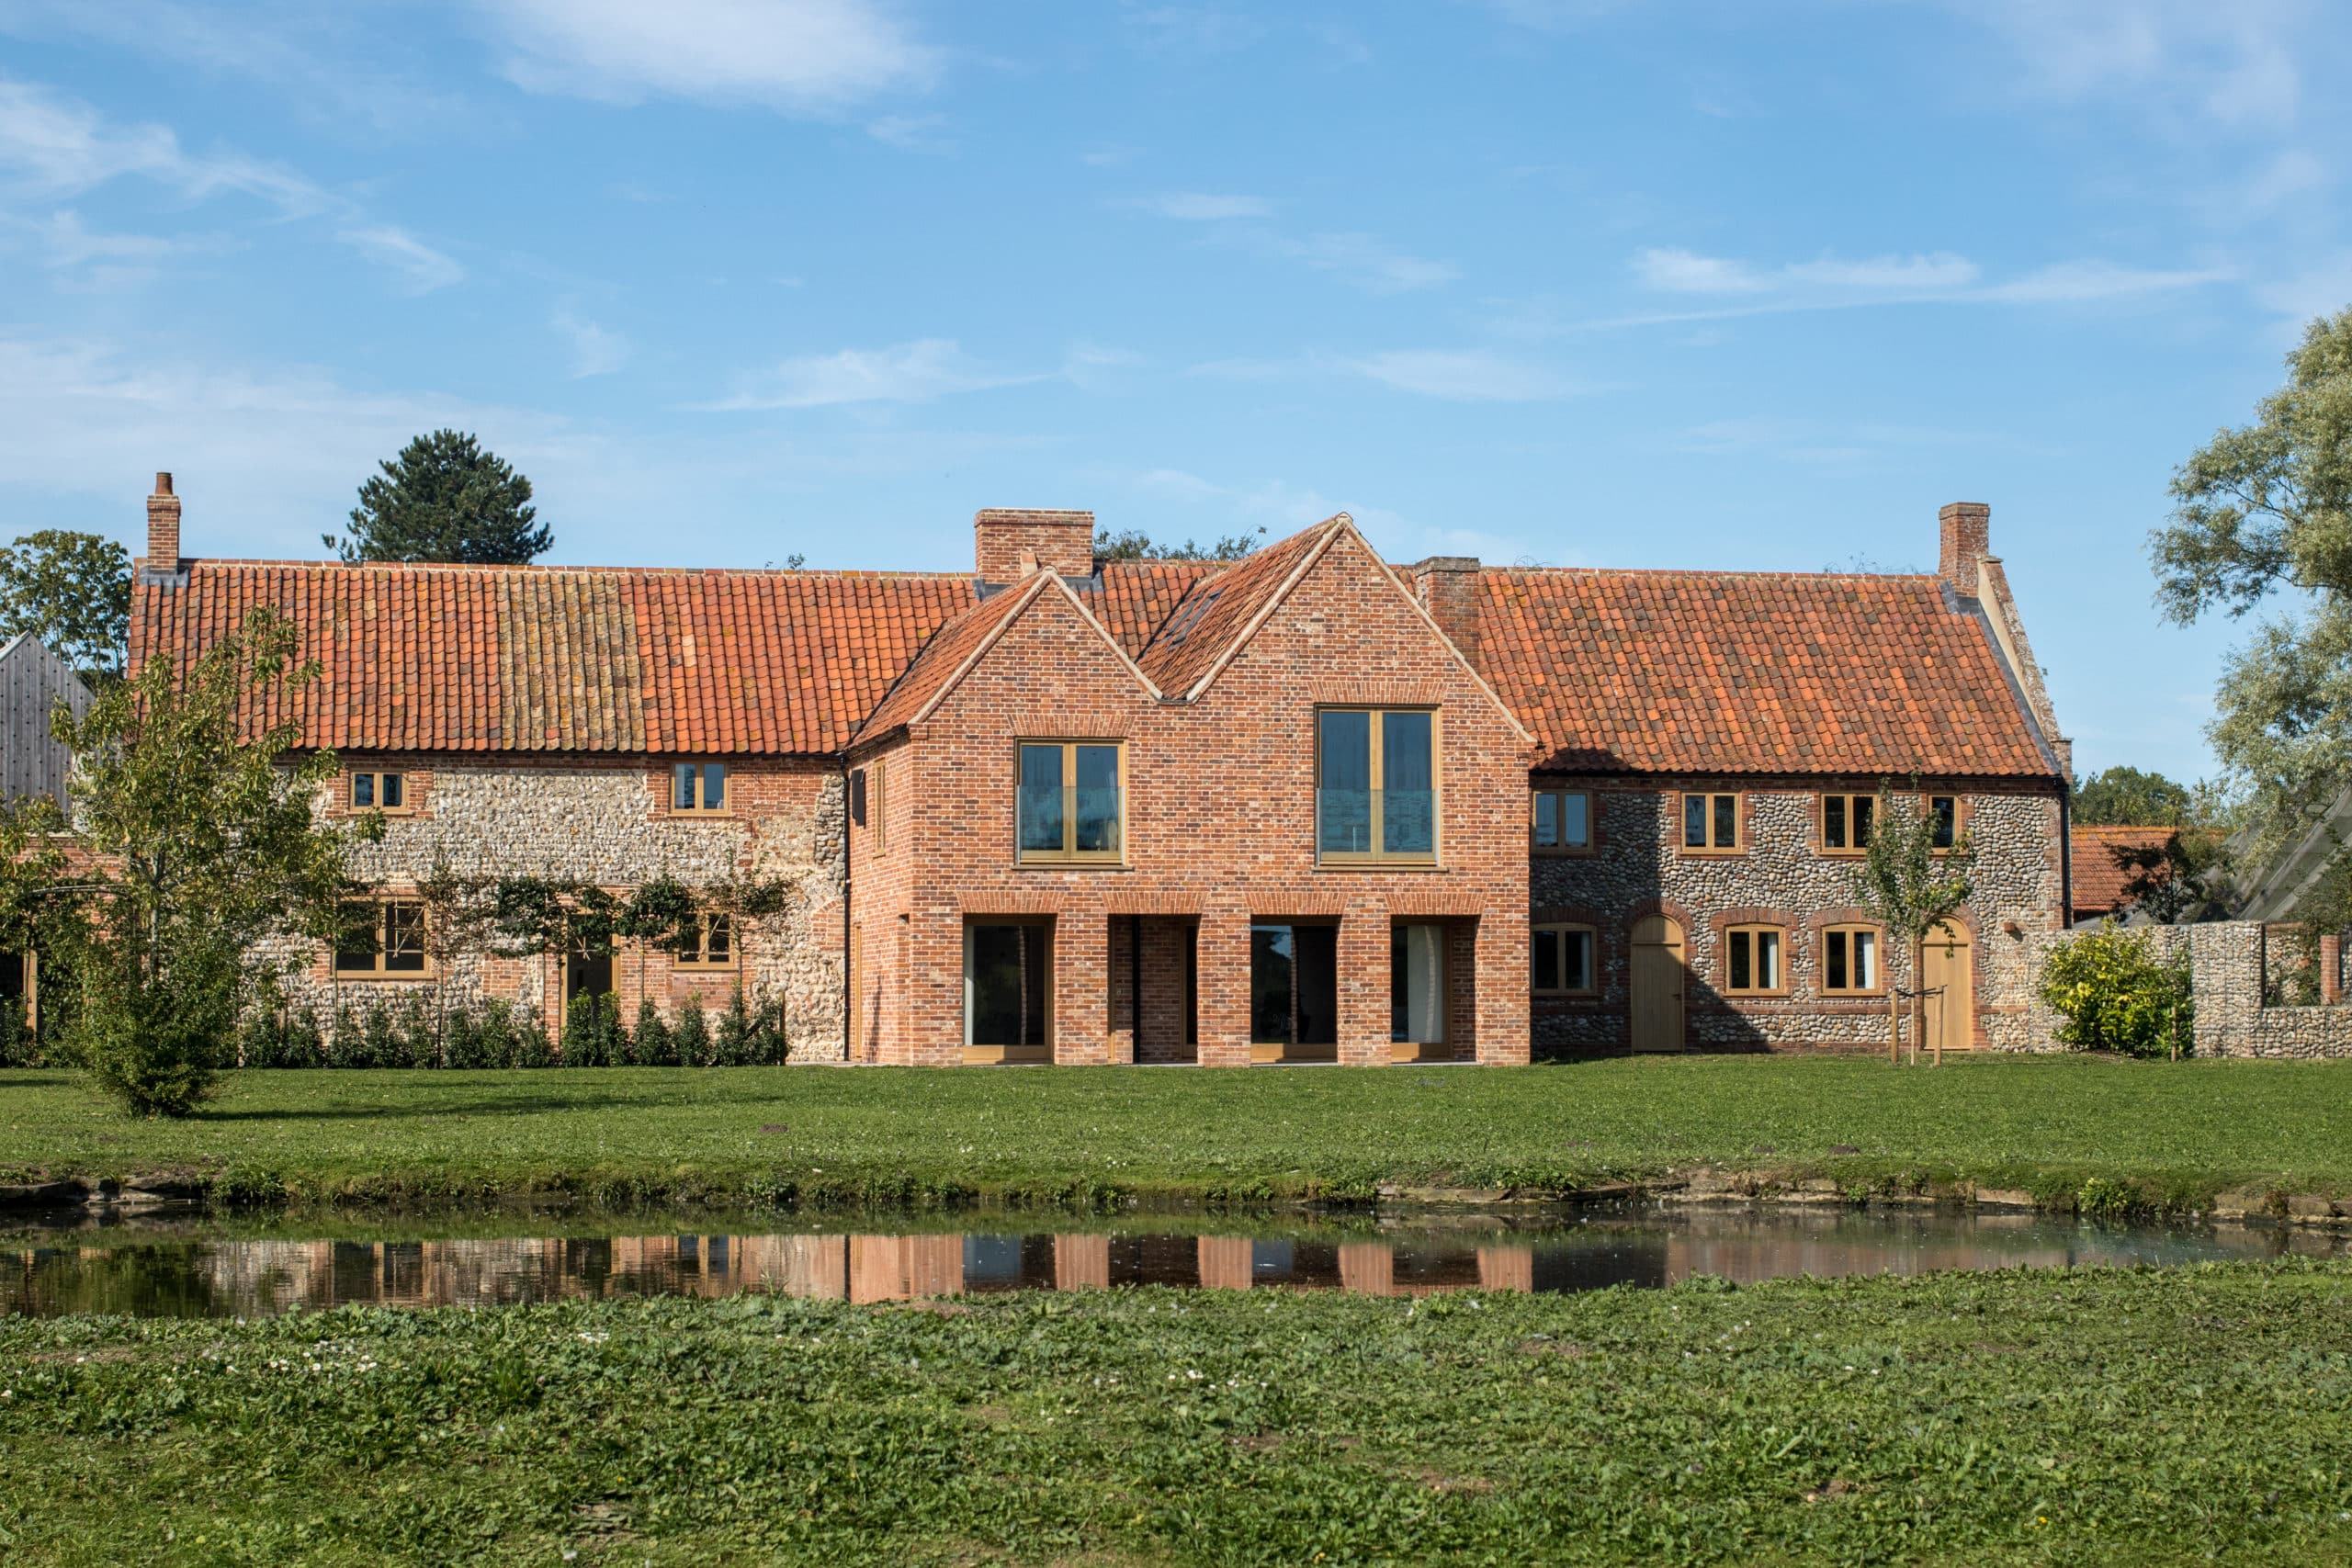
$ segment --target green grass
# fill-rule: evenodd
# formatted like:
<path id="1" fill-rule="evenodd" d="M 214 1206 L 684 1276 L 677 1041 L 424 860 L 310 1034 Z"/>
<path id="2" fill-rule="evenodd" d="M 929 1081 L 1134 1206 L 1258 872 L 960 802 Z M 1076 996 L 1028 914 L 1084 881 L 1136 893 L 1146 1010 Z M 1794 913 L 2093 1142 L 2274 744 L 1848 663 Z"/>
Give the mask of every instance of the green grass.
<path id="1" fill-rule="evenodd" d="M 80 1318 L 0 1323 L 0 1549 L 10 1564 L 451 1562 L 1037 1563 L 1543 1562 L 2352 1563 L 2352 1265 L 2302 1262 L 2149 1271 L 2007 1272 L 1557 1297 L 1449 1296 L 1409 1302 L 1329 1294 L 1141 1291 L 878 1308 L 767 1297 L 421 1312 L 358 1308 L 241 1324 Z"/>
<path id="2" fill-rule="evenodd" d="M 1230 1201 L 1370 1197 L 1381 1182 L 1551 1192 L 1713 1163 L 1788 1179 L 1826 1174 L 1853 1190 L 1921 1190 L 1952 1179 L 2036 1190 L 2062 1206 L 2086 1187 L 2119 1205 L 2193 1210 L 2217 1191 L 2250 1185 L 2287 1191 L 2352 1192 L 2352 1063 L 2227 1062 L 2151 1064 L 2063 1057 L 1974 1059 L 1901 1071 L 1874 1059 L 1685 1056 L 1513 1070 L 1411 1067 L 1211 1072 L 1178 1069 L 616 1069 L 513 1072 L 250 1072 L 227 1075 L 220 1099 L 187 1122 L 127 1119 L 64 1073 L 0 1072 L 0 1166 L 13 1177 L 192 1171 L 233 1194 L 325 1201 L 466 1200 L 540 1190 L 617 1201 L 1102 1201 L 1114 1197 Z"/>

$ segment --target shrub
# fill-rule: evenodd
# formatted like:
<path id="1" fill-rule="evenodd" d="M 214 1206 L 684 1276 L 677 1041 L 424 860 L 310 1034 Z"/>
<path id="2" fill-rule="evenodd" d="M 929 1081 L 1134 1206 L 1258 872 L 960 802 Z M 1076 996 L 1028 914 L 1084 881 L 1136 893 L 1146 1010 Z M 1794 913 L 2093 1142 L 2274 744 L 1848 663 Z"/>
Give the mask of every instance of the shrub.
<path id="1" fill-rule="evenodd" d="M 675 1061 L 681 1066 L 698 1066 L 712 1065 L 713 1045 L 707 1017 L 699 1005 L 690 1002 L 680 1010 L 680 1017 L 673 1032 Z"/>
<path id="2" fill-rule="evenodd" d="M 517 1068 L 540 1068 L 553 1066 L 555 1061 L 547 1029 L 540 1015 L 536 1010 L 493 1011 L 492 1018 L 503 1018 L 503 1056 L 497 1065 Z"/>
<path id="3" fill-rule="evenodd" d="M 232 950 L 211 943 L 193 944 L 179 956 L 166 982 L 125 975 L 113 965 L 93 964 L 84 973 L 79 1011 L 72 1029 L 72 1046 L 99 1088 L 138 1114 L 187 1116 L 211 1090 L 213 1076 L 235 1033 L 240 957 Z"/>
<path id="4" fill-rule="evenodd" d="M 563 1066 L 586 1067 L 623 1065 L 628 1060 L 629 1040 L 620 1019 L 620 1003 L 617 995 L 607 993 L 601 996 L 582 996 L 568 1007 L 563 1032 L 561 1060 Z"/>
<path id="5" fill-rule="evenodd" d="M 2188 962 L 2166 964 L 2156 959 L 2147 931 L 2128 931 L 2112 921 L 2054 950 L 2045 962 L 2039 986 L 2039 999 L 2063 1015 L 2055 1038 L 2071 1050 L 2107 1050 L 2141 1057 L 2165 1056 L 2177 1046 L 2183 1056 L 2189 1053 L 2193 1033 L 2194 1006 Z"/>
<path id="6" fill-rule="evenodd" d="M 646 1066 L 675 1066 L 677 1061 L 673 1032 L 650 997 L 642 998 L 630 1046 L 629 1060 L 631 1065 Z"/>

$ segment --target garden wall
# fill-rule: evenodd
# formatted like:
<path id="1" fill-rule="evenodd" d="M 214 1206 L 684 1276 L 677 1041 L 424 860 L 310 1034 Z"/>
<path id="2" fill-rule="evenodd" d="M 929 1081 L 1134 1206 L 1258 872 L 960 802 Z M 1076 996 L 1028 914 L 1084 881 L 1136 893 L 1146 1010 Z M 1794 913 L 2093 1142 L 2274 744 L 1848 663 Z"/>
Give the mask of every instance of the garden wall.
<path id="1" fill-rule="evenodd" d="M 2248 1057 L 2352 1057 L 2352 1006 L 2344 1001 L 2341 984 L 2323 984 L 2320 1005 L 2265 1005 L 2266 989 L 2276 995 L 2279 985 L 2265 986 L 2272 969 L 2290 966 L 2284 930 L 2255 921 L 2225 921 L 2182 927 L 2142 927 L 2155 957 L 2169 964 L 2188 955 L 2195 1000 L 2194 1049 L 2198 1055 Z M 2029 940 L 2034 973 L 2038 976 L 2052 951 L 2098 928 L 2083 927 L 2070 932 L 2036 935 Z M 2058 1015 L 2037 1001 L 2032 1008 L 2033 1049 L 2053 1050 Z M 2322 943 L 2323 982 L 2328 966 L 2340 967 L 2339 942 L 2332 937 Z"/>

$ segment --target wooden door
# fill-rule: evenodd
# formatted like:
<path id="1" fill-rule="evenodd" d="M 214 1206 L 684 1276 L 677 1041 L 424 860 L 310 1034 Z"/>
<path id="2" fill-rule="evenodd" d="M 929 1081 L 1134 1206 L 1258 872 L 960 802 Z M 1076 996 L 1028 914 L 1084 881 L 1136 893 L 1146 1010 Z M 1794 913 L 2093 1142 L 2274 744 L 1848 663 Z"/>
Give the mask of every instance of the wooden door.
<path id="1" fill-rule="evenodd" d="M 1932 993 L 1924 998 L 1925 1024 L 1920 1042 L 1923 1048 L 1951 1051 L 1971 1049 L 1973 1038 L 1973 1001 L 1972 953 L 1967 931 L 1949 924 L 1939 927 L 1927 940 L 1922 972 L 1923 988 Z"/>
<path id="2" fill-rule="evenodd" d="M 1632 1049 L 1638 1053 L 1684 1050 L 1684 996 L 1686 981 L 1684 934 L 1677 922 L 1660 915 L 1638 920 L 1633 933 L 1631 984 Z"/>

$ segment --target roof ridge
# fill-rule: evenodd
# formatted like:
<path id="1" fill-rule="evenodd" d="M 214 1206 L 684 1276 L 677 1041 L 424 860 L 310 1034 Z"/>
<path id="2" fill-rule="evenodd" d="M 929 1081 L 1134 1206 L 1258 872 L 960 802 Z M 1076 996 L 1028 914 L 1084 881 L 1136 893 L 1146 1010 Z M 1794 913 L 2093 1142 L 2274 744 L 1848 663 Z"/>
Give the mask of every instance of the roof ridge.
<path id="1" fill-rule="evenodd" d="M 350 563 L 332 560 L 256 558 L 183 558 L 183 565 L 191 570 L 267 567 L 364 573 L 421 572 L 429 573 L 537 574 L 550 576 L 564 574 L 654 575 L 684 577 L 735 576 L 740 577 L 820 580 L 869 579 L 968 581 L 976 575 L 968 571 L 819 569 L 526 563 L 411 562 L 377 561 Z"/>
<path id="2" fill-rule="evenodd" d="M 1820 581 L 1847 580 L 1902 582 L 1931 582 L 1939 581 L 1938 574 L 1927 572 L 1804 571 L 1770 569 L 1654 568 L 1579 566 L 1564 567 L 1481 566 L 1479 575 L 1556 575 L 1645 577 L 1743 578 L 1784 581 Z"/>

